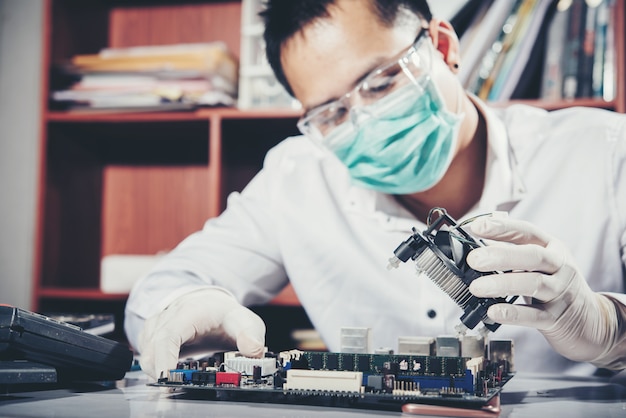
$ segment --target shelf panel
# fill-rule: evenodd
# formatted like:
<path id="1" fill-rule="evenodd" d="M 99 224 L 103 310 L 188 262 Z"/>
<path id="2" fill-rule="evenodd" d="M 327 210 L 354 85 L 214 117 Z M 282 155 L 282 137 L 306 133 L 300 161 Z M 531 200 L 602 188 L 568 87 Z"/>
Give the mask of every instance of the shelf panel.
<path id="1" fill-rule="evenodd" d="M 522 104 L 542 108 L 548 110 L 556 110 L 560 109 L 580 106 L 593 107 L 611 110 L 615 110 L 617 106 L 616 101 L 605 101 L 600 99 L 588 98 L 581 98 L 579 99 L 569 100 L 549 101 L 538 99 L 510 100 L 502 102 L 489 102 L 488 105 L 495 107 L 507 107 L 513 104 Z"/>
<path id="2" fill-rule="evenodd" d="M 78 299 L 82 300 L 86 299 L 91 300 L 124 301 L 128 298 L 128 293 L 104 293 L 97 289 L 74 288 L 48 287 L 44 287 L 37 290 L 37 293 L 40 298 L 61 299 Z"/>
<path id="3" fill-rule="evenodd" d="M 202 108 L 197 110 L 185 112 L 161 112 L 157 111 L 149 112 L 125 112 L 112 110 L 110 111 L 48 111 L 45 119 L 49 122 L 76 122 L 80 123 L 103 122 L 109 122 L 113 123 L 122 122 L 154 122 L 161 121 L 166 122 L 208 120 L 216 118 L 221 119 L 298 119 L 302 113 L 302 110 L 284 109 L 244 109 L 226 108 Z"/>
<path id="4" fill-rule="evenodd" d="M 195 121 L 201 119 L 208 119 L 204 116 L 199 116 L 197 112 L 130 112 L 108 111 L 104 112 L 94 111 L 48 111 L 45 119 L 49 122 L 81 122 L 85 123 L 98 122 L 154 122 L 161 121 L 165 122 L 188 121 Z"/>
<path id="5" fill-rule="evenodd" d="M 209 115 L 216 115 L 222 119 L 280 119 L 299 118 L 303 112 L 299 109 L 278 108 L 256 109 L 248 109 L 228 108 L 211 109 L 202 109 L 197 112 L 201 115 L 205 115 L 205 111 Z"/>
<path id="6" fill-rule="evenodd" d="M 82 288 L 44 287 L 37 290 L 37 294 L 40 299 L 57 299 L 80 300 L 118 301 L 125 302 L 128 297 L 128 293 L 104 293 L 98 289 Z M 292 286 L 288 286 L 271 301 L 268 305 L 277 306 L 290 306 L 294 307 L 301 306 Z"/>

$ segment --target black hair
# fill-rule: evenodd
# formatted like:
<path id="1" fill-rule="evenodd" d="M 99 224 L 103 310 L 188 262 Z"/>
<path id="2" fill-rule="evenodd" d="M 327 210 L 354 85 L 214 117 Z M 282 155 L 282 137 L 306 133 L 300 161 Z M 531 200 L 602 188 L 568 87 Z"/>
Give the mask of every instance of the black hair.
<path id="1" fill-rule="evenodd" d="M 264 37 L 267 59 L 277 79 L 293 97 L 293 92 L 284 74 L 281 62 L 281 48 L 286 41 L 315 19 L 329 16 L 328 6 L 334 4 L 336 0 L 266 0 L 264 9 L 260 14 L 264 21 L 265 25 Z M 384 24 L 389 25 L 393 24 L 402 6 L 413 12 L 428 22 L 433 18 L 427 0 L 364 0 L 368 7 L 373 6 L 380 21 Z"/>

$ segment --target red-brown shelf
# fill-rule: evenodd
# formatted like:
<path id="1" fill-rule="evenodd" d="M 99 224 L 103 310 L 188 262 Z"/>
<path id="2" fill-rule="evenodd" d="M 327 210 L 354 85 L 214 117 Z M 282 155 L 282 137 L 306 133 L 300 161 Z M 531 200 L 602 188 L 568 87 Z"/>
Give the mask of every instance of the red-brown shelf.
<path id="1" fill-rule="evenodd" d="M 490 105 L 496 107 L 506 107 L 513 104 L 523 104 L 542 108 L 548 110 L 554 110 L 579 106 L 593 107 L 611 110 L 617 110 L 617 103 L 615 100 L 611 101 L 606 101 L 601 99 L 585 98 L 579 98 L 581 99 L 565 100 L 551 101 L 540 99 L 511 100 L 502 102 L 491 102 Z"/>
<path id="2" fill-rule="evenodd" d="M 103 122 L 156 122 L 160 121 L 165 122 L 188 121 L 204 120 L 216 118 L 225 119 L 296 119 L 303 113 L 299 110 L 285 109 L 261 109 L 245 110 L 234 108 L 220 108 L 202 109 L 186 112 L 133 112 L 111 111 L 48 111 L 46 118 L 48 122 L 76 122 L 80 123 Z"/>
<path id="3" fill-rule="evenodd" d="M 43 287 L 37 290 L 38 296 L 43 298 L 66 299 L 95 300 L 118 301 L 124 301 L 128 297 L 128 293 L 106 293 L 102 292 L 98 289 L 68 288 L 49 287 Z"/>
<path id="4" fill-rule="evenodd" d="M 37 291 L 39 298 L 58 299 L 81 300 L 116 301 L 125 301 L 128 297 L 128 293 L 104 293 L 98 289 L 80 288 L 42 287 Z M 299 301 L 292 287 L 288 286 L 269 304 L 279 306 L 299 306 Z"/>

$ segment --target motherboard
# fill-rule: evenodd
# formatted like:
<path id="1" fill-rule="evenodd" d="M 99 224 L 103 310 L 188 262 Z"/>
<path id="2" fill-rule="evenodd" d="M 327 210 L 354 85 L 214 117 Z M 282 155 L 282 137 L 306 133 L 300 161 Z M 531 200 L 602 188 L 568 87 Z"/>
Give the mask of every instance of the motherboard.
<path id="1" fill-rule="evenodd" d="M 432 354 L 352 353 L 290 350 L 277 353 L 266 352 L 264 358 L 247 358 L 236 352 L 219 353 L 209 358 L 182 362 L 152 385 L 177 389 L 201 398 L 225 401 L 284 403 L 399 411 L 407 404 L 424 404 L 475 409 L 484 408 L 513 376 L 513 343 L 509 340 L 493 340 L 485 345 L 484 356 L 472 357 Z"/>

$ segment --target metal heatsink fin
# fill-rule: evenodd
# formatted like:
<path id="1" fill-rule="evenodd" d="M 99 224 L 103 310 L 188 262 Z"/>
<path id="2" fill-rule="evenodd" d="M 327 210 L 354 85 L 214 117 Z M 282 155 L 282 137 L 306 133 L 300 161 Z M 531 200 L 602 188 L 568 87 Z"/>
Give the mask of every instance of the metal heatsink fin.
<path id="1" fill-rule="evenodd" d="M 468 291 L 468 286 L 444 264 L 440 258 L 430 249 L 426 248 L 415 260 L 416 265 L 426 274 L 428 278 L 432 281 L 441 289 L 449 295 L 464 311 L 473 295 Z"/>

